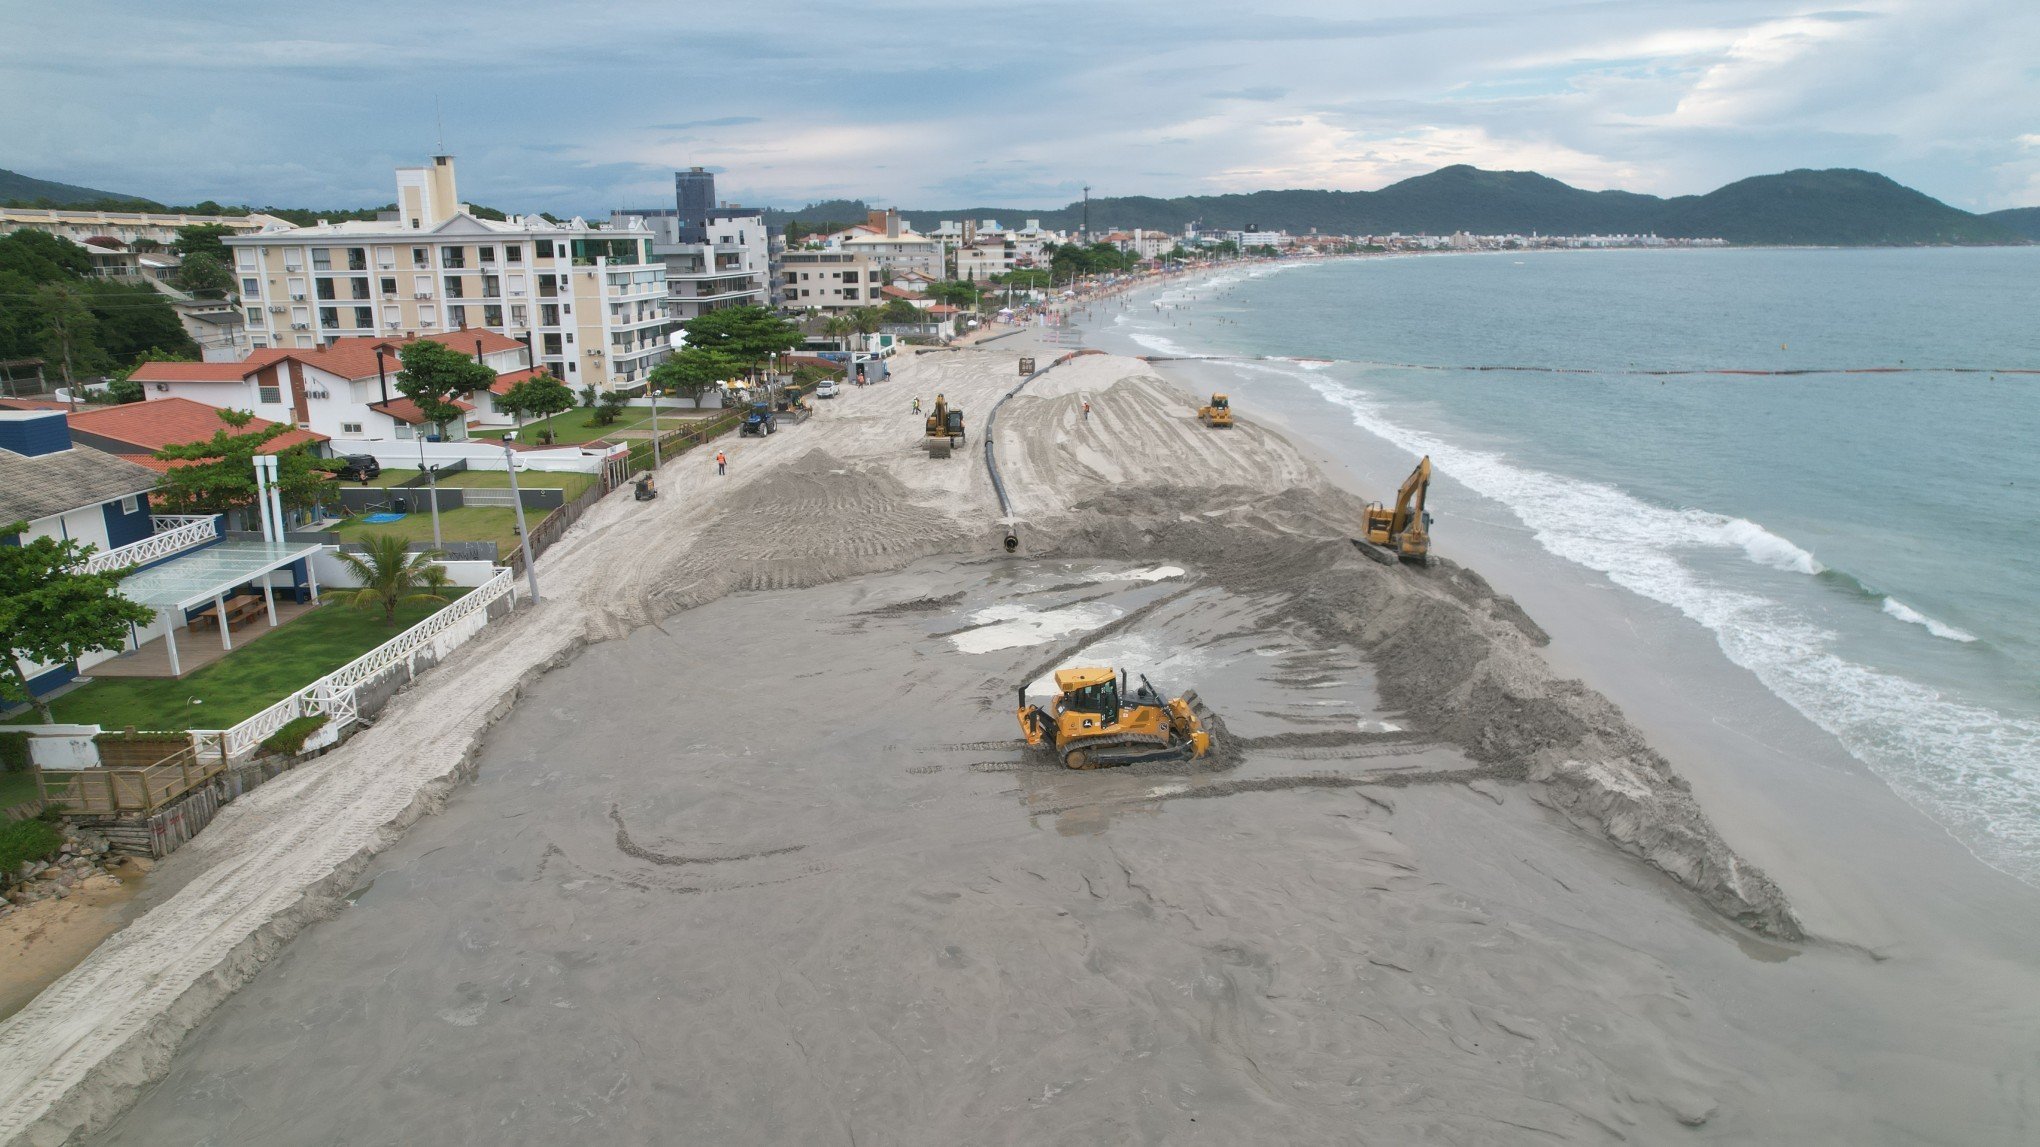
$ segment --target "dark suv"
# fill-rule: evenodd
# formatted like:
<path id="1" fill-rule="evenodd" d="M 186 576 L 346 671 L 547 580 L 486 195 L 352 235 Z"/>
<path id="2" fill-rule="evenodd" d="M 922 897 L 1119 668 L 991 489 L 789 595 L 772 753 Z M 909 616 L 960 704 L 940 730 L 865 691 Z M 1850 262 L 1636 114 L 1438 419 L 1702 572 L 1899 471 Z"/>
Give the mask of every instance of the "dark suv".
<path id="1" fill-rule="evenodd" d="M 380 474 L 382 470 L 379 461 L 372 455 L 348 455 L 343 458 L 341 467 L 336 472 L 337 476 L 344 480 L 357 480 L 364 483 Z"/>

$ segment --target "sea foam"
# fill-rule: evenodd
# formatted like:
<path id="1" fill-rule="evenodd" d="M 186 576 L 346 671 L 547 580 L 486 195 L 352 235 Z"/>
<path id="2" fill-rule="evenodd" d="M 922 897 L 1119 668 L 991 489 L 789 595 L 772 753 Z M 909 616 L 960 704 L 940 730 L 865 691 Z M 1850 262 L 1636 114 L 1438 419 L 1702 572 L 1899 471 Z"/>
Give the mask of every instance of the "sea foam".
<path id="1" fill-rule="evenodd" d="M 1711 631 L 1728 659 L 1752 672 L 1768 689 L 1832 735 L 1911 803 L 1950 828 L 1980 859 L 2031 884 L 2040 885 L 2040 723 L 1960 701 L 1910 679 L 1843 658 L 1832 651 L 1839 636 L 1762 590 L 1761 581 L 1733 582 L 1703 575 L 1683 558 L 1710 550 L 1736 549 L 1752 563 L 1792 573 L 1817 575 L 1824 567 L 1806 550 L 1748 520 L 1700 510 L 1657 507 L 1607 484 L 1565 477 L 1518 464 L 1498 453 L 1466 448 L 1392 420 L 1365 392 L 1313 372 L 1289 374 L 1350 413 L 1355 425 L 1412 453 L 1430 455 L 1441 473 L 1510 509 L 1548 552 L 1605 574 L 1614 584 L 1669 606 Z M 1886 597 L 1884 611 L 1952 641 L 1974 638 Z"/>

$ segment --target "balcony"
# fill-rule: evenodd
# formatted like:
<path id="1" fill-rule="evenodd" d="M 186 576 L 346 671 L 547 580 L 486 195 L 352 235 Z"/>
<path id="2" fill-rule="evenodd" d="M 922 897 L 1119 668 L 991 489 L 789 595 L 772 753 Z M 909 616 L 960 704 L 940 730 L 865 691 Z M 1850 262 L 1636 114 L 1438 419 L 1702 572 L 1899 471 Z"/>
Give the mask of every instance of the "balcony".
<path id="1" fill-rule="evenodd" d="M 81 573 L 95 573 L 152 563 L 218 539 L 218 518 L 212 515 L 192 516 L 166 516 L 152 516 L 152 527 L 156 532 L 149 537 L 128 545 L 92 554 L 82 566 Z"/>

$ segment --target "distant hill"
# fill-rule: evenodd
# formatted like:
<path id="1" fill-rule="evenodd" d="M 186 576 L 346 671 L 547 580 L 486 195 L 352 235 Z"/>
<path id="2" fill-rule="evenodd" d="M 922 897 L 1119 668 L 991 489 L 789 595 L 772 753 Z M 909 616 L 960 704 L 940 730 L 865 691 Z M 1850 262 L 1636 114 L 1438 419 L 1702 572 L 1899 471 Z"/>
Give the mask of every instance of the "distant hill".
<path id="1" fill-rule="evenodd" d="M 2033 241 L 2040 241 L 2040 207 L 2029 207 L 2003 210 L 1986 214 L 1982 218 L 1989 220 L 2016 232 Z"/>
<path id="2" fill-rule="evenodd" d="M 1371 192 L 1287 190 L 1167 199 L 1136 197 L 1093 199 L 1089 215 L 1093 231 L 1136 227 L 1178 232 L 1193 221 L 1205 230 L 1258 229 L 1303 234 L 1313 230 L 1335 234 L 1429 233 L 1656 234 L 1669 237 L 1718 238 L 1749 245 L 1915 245 L 2020 243 L 2036 237 L 2013 221 L 1965 213 L 1875 173 L 1849 169 L 1803 170 L 1746 179 L 1704 195 L 1667 198 L 1616 190 L 1592 192 L 1531 172 L 1491 171 L 1457 164 Z M 921 230 L 945 220 L 997 218 L 1009 227 L 1031 217 L 1054 229 L 1076 229 L 1083 218 L 1081 203 L 1055 209 L 970 208 L 901 211 L 910 224 Z M 774 223 L 856 221 L 867 208 L 861 201 L 838 201 L 768 215 Z"/>
<path id="3" fill-rule="evenodd" d="M 114 193 L 79 186 L 39 179 L 0 168 L 0 203 L 38 203 L 56 207 L 86 204 L 102 200 L 115 200 L 132 198 Z"/>

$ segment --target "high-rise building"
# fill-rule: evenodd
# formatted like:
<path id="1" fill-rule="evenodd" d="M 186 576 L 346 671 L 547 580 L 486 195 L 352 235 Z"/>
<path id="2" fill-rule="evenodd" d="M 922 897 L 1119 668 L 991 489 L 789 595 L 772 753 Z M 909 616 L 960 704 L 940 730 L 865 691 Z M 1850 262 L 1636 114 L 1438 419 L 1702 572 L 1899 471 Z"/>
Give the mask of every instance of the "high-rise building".
<path id="1" fill-rule="evenodd" d="M 293 226 L 278 222 L 257 232 L 228 237 L 252 348 L 313 348 L 343 337 L 423 335 L 482 327 L 531 344 L 539 364 L 576 389 L 592 385 L 599 391 L 637 388 L 652 367 L 669 355 L 666 264 L 651 252 L 654 236 L 648 229 L 550 221 L 536 215 L 483 219 L 458 200 L 452 156 L 434 156 L 429 166 L 397 169 L 397 209 L 376 220 Z"/>
<path id="2" fill-rule="evenodd" d="M 700 167 L 693 167 L 687 171 L 675 173 L 675 181 L 678 230 L 677 242 L 697 244 L 707 241 L 706 227 L 711 213 L 718 207 L 715 189 L 715 175 Z"/>
<path id="3" fill-rule="evenodd" d="M 675 173 L 676 197 L 674 209 L 631 209 L 612 212 L 612 228 L 649 230 L 653 237 L 652 254 L 663 263 L 666 275 L 668 314 L 681 322 L 722 307 L 770 304 L 771 237 L 760 209 L 716 204 L 714 175 L 699 167 Z"/>

